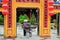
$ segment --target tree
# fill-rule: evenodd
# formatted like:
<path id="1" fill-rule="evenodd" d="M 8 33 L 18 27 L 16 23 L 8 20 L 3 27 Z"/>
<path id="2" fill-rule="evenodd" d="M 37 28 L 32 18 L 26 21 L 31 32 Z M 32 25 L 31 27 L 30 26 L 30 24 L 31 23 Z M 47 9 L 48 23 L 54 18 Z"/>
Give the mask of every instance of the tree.
<path id="1" fill-rule="evenodd" d="M 23 15 L 20 15 L 19 18 L 19 23 L 22 23 L 23 21 Z"/>
<path id="2" fill-rule="evenodd" d="M 0 23 L 3 23 L 3 18 L 1 14 L 0 17 Z"/>
<path id="3" fill-rule="evenodd" d="M 24 16 L 24 21 L 25 19 L 29 20 L 29 18 L 26 14 L 22 15 Z"/>
<path id="4" fill-rule="evenodd" d="M 36 19 L 34 13 L 33 13 L 31 18 L 30 19 L 30 23 L 32 24 L 36 23 Z"/>
<path id="5" fill-rule="evenodd" d="M 29 18 L 25 13 L 24 15 L 20 15 L 19 18 L 19 23 L 21 23 L 22 24 L 25 19 L 29 20 Z"/>

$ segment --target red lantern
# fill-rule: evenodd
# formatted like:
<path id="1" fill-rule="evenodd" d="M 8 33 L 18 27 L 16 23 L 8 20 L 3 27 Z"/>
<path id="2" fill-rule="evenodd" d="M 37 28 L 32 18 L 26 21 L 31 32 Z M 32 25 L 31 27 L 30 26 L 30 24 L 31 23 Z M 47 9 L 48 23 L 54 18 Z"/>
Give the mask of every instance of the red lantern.
<path id="1" fill-rule="evenodd" d="M 54 1 L 49 1 L 49 3 L 48 1 L 49 5 L 53 5 L 54 3 Z"/>
<path id="2" fill-rule="evenodd" d="M 7 10 L 3 10 L 2 13 L 4 15 L 8 14 L 8 11 Z"/>
<path id="3" fill-rule="evenodd" d="M 2 0 L 2 2 L 6 3 L 10 0 Z"/>
<path id="4" fill-rule="evenodd" d="M 53 6 L 49 6 L 49 10 L 54 10 L 54 7 Z"/>
<path id="5" fill-rule="evenodd" d="M 2 8 L 7 9 L 8 9 L 8 5 L 6 4 L 4 4 L 3 3 Z"/>
<path id="6" fill-rule="evenodd" d="M 52 16 L 54 15 L 54 12 L 49 12 L 49 15 Z"/>

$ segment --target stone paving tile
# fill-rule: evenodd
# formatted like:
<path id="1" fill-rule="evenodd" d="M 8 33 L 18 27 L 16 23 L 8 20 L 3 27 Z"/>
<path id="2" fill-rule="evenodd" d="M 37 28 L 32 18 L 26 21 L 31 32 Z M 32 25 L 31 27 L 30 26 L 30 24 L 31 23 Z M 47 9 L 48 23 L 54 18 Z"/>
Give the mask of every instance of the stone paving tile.
<path id="1" fill-rule="evenodd" d="M 19 27 L 21 26 L 18 25 L 17 30 L 17 38 L 13 39 L 4 39 L 3 36 L 0 36 L 0 40 L 60 40 L 60 37 L 58 36 L 57 35 L 57 30 L 51 30 L 51 37 L 49 38 L 42 38 L 38 36 L 37 35 L 36 31 L 35 30 L 37 29 L 34 29 L 33 33 L 32 31 L 33 35 L 31 38 L 24 37 L 23 34 L 23 29 Z M 3 34 L 2 30 L 3 32 L 3 27 L 1 25 L 0 27 L 1 31 L 0 29 L 0 34 Z"/>

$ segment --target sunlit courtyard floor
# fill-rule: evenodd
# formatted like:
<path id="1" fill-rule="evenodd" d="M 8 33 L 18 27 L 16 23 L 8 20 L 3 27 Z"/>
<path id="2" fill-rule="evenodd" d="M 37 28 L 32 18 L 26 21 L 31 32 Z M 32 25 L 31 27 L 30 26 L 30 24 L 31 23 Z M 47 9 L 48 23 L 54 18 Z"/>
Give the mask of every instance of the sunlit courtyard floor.
<path id="1" fill-rule="evenodd" d="M 24 38 L 23 34 L 23 30 L 20 25 L 17 25 L 17 37 L 14 39 L 4 39 L 4 37 L 2 36 L 0 36 L 0 40 L 60 40 L 60 37 L 58 36 L 57 35 L 57 30 L 56 29 L 52 29 L 51 32 L 51 37 L 49 38 L 42 38 L 38 36 L 37 35 L 37 28 L 35 29 L 33 29 L 32 33 L 32 37 L 27 37 L 25 36 Z M 0 34 L 3 34 L 4 30 L 3 32 L 3 26 L 1 24 L 0 29 Z"/>

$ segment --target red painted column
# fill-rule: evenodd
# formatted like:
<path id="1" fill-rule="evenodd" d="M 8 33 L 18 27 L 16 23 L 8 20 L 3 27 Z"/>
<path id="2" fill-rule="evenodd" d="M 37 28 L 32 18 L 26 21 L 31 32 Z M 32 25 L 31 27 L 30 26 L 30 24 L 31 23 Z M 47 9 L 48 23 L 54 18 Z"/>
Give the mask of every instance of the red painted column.
<path id="1" fill-rule="evenodd" d="M 8 19 L 8 28 L 12 28 L 12 0 L 10 0 L 8 6 L 9 4 L 9 7 L 8 12 L 9 10 Z"/>
<path id="2" fill-rule="evenodd" d="M 6 33 L 10 36 L 7 37 L 9 38 L 13 37 L 11 36 L 12 34 L 12 0 L 9 0 L 8 6 L 9 4 L 8 12 L 9 10 L 8 17 L 7 26 L 8 24 L 8 31 L 7 29 L 8 32 L 11 31 L 11 33 Z"/>
<path id="3" fill-rule="evenodd" d="M 44 0 L 44 27 L 47 28 L 48 27 L 48 23 L 47 25 L 48 21 L 48 0 Z"/>

